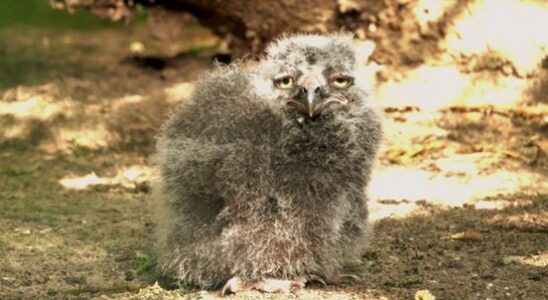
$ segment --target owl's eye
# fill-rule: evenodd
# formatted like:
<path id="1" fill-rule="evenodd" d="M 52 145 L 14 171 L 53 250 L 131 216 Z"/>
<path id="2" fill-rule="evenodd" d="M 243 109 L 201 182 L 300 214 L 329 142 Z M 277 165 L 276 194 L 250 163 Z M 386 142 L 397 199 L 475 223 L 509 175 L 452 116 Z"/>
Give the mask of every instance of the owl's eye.
<path id="1" fill-rule="evenodd" d="M 274 84 L 277 88 L 284 89 L 288 89 L 292 88 L 294 84 L 294 80 L 292 76 L 283 76 L 285 77 L 278 78 L 274 80 Z"/>
<path id="2" fill-rule="evenodd" d="M 343 89 L 347 88 L 351 86 L 353 82 L 353 78 L 349 76 L 337 75 L 338 76 L 333 76 L 331 79 L 331 85 L 336 88 L 339 89 Z"/>

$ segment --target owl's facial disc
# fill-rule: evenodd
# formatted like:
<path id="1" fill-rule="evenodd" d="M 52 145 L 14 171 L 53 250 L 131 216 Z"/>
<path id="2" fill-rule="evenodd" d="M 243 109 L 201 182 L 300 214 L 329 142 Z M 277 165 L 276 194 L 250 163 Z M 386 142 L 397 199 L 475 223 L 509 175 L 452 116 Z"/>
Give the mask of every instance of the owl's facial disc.
<path id="1" fill-rule="evenodd" d="M 281 89 L 287 89 L 291 91 L 291 97 L 282 101 L 283 104 L 293 108 L 310 118 L 316 117 L 329 108 L 334 109 L 342 107 L 347 105 L 349 101 L 332 90 L 343 90 L 351 86 L 353 82 L 350 76 L 335 74 L 329 77 L 328 82 L 321 76 L 310 74 L 305 74 L 296 80 L 290 75 L 280 77 L 274 80 L 275 86 Z"/>

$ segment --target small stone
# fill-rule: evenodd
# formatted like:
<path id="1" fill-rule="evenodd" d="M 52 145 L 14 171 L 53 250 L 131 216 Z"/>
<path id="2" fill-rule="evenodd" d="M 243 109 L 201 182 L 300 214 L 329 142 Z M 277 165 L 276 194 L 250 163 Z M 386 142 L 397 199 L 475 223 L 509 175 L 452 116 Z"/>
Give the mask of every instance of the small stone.
<path id="1" fill-rule="evenodd" d="M 437 299 L 435 297 L 430 291 L 426 290 L 420 290 L 416 292 L 414 298 L 416 300 L 433 300 Z"/>
<path id="2" fill-rule="evenodd" d="M 513 75 L 514 71 L 514 69 L 511 65 L 507 64 L 506 64 L 502 66 L 502 70 L 501 70 L 504 75 L 508 76 Z"/>
<path id="3" fill-rule="evenodd" d="M 257 36 L 256 32 L 252 30 L 246 30 L 245 34 L 245 38 L 250 40 L 256 38 Z"/>
<path id="4" fill-rule="evenodd" d="M 145 47 L 143 43 L 136 41 L 129 44 L 129 50 L 133 53 L 141 53 L 145 51 Z"/>

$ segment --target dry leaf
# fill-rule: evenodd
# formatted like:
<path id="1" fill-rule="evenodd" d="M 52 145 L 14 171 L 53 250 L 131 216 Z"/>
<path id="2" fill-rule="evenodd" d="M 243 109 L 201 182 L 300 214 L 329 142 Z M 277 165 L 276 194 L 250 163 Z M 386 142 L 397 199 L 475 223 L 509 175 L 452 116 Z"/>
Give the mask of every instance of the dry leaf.
<path id="1" fill-rule="evenodd" d="M 482 234 L 477 231 L 472 230 L 469 230 L 462 232 L 451 235 L 451 237 L 450 238 L 454 240 L 471 241 L 477 241 L 482 239 Z"/>

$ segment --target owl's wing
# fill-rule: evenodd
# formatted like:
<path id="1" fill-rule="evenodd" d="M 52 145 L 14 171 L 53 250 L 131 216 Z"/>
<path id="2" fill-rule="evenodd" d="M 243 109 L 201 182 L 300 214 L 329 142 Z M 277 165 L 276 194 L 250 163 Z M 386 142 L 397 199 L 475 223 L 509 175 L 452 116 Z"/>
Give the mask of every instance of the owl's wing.
<path id="1" fill-rule="evenodd" d="M 183 229 L 218 226 L 219 215 L 223 214 L 225 220 L 239 218 L 238 214 L 254 203 L 267 199 L 272 187 L 273 177 L 271 163 L 271 151 L 269 147 L 260 146 L 244 141 L 237 141 L 233 143 L 218 144 L 198 139 L 183 139 L 171 140 L 159 140 L 160 149 L 157 158 L 163 178 L 162 192 L 165 204 L 179 216 L 178 227 L 180 232 L 189 231 Z"/>
<path id="2" fill-rule="evenodd" d="M 207 219 L 213 211 L 222 209 L 229 203 L 250 201 L 261 196 L 268 187 L 271 166 L 270 162 L 273 146 L 277 141 L 281 127 L 281 119 L 261 99 L 257 99 L 250 87 L 246 73 L 237 69 L 230 69 L 225 72 L 208 75 L 197 84 L 196 91 L 191 99 L 174 112 L 160 133 L 157 145 L 157 160 L 164 180 L 165 190 L 171 194 L 166 198 L 173 199 L 183 210 Z M 203 205 L 213 209 L 202 209 Z"/>

